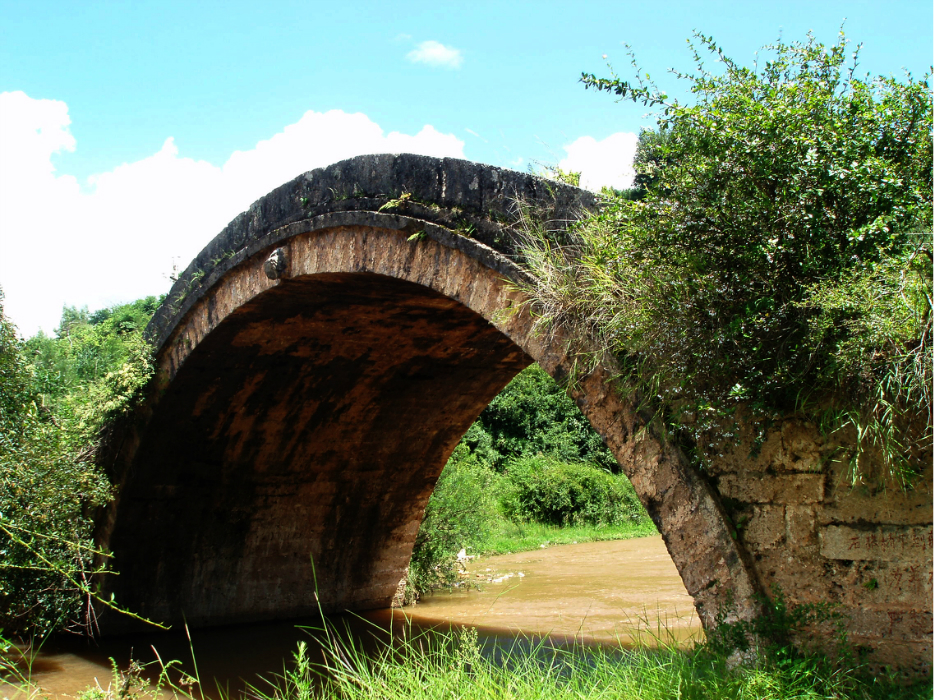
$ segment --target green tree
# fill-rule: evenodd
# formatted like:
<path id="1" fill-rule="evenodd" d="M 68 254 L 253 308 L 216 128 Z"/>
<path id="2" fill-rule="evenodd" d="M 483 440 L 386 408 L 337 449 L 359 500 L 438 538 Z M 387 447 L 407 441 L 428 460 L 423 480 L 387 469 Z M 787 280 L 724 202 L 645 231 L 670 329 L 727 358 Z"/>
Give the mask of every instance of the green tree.
<path id="1" fill-rule="evenodd" d="M 151 373 L 148 345 L 142 339 L 138 324 L 132 331 L 89 315 L 86 309 L 65 308 L 57 339 L 40 336 L 23 344 L 0 304 L 0 627 L 6 634 L 43 636 L 63 628 L 85 627 L 92 623 L 90 578 L 101 561 L 92 541 L 93 515 L 112 498 L 110 484 L 93 459 L 102 425 L 129 410 Z"/>
<path id="2" fill-rule="evenodd" d="M 537 365 L 533 364 L 518 374 L 481 414 L 465 435 L 462 442 L 485 464 L 500 471 L 511 458 L 547 454 L 568 462 L 590 462 L 604 469 L 617 469 L 615 459 L 565 390 Z"/>
<path id="3" fill-rule="evenodd" d="M 89 313 L 87 308 L 64 307 L 61 321 L 52 338 L 41 332 L 25 342 L 25 354 L 29 358 L 35 384 L 45 405 L 63 408 L 68 399 L 108 374 L 117 370 L 130 359 L 146 325 L 161 302 L 161 298 L 150 296 L 130 303 L 120 304 Z"/>
<path id="4" fill-rule="evenodd" d="M 30 385 L 30 379 L 25 359 L 20 351 L 20 346 L 15 327 L 3 314 L 3 294 L 0 288 L 0 446 L 6 450 L 14 449 L 21 438 L 25 421 L 34 398 Z"/>
<path id="5" fill-rule="evenodd" d="M 640 72 L 633 81 L 584 74 L 584 86 L 659 108 L 658 132 L 642 137 L 636 163 L 642 189 L 636 198 L 612 198 L 602 212 L 575 230 L 570 240 L 554 241 L 546 233 L 534 235 L 526 258 L 538 281 L 530 291 L 545 322 L 568 324 L 595 336 L 629 368 L 628 386 L 660 415 L 684 410 L 723 418 L 743 403 L 763 418 L 796 410 L 830 410 L 832 427 L 857 424 L 864 446 L 882 446 L 891 466 L 904 465 L 903 457 L 930 438 L 932 150 L 932 103 L 928 79 L 856 78 L 857 51 L 849 55 L 844 35 L 829 48 L 814 40 L 765 47 L 770 59 L 750 68 L 734 63 L 708 36 L 696 35 L 693 72 L 674 75 L 687 82 L 694 99 L 690 105 L 670 98 Z M 718 70 L 707 70 L 701 52 L 714 56 Z M 923 436 L 911 431 L 921 421 Z"/>

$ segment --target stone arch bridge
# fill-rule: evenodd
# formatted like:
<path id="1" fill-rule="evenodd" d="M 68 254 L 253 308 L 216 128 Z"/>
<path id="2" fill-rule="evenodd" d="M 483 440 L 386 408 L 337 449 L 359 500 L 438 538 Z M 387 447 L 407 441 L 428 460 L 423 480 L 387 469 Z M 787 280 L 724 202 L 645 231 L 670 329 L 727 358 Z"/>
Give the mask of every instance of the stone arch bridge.
<path id="1" fill-rule="evenodd" d="M 535 361 L 559 381 L 569 373 L 568 338 L 536 336 L 516 285 L 524 274 L 516 262 L 516 200 L 548 209 L 553 222 L 572 221 L 596 205 L 585 191 L 506 170 L 453 159 L 382 155 L 360 157 L 306 173 L 266 195 L 227 226 L 181 275 L 147 329 L 157 348 L 157 373 L 141 409 L 107 441 L 101 457 L 119 489 L 117 499 L 99 521 L 98 540 L 112 551 L 118 576 L 103 579 L 119 603 L 152 619 L 201 625 L 314 613 L 319 599 L 326 610 L 375 608 L 389 605 L 406 567 L 428 497 L 450 453 L 478 414 L 518 371 Z M 728 599 L 737 618 L 756 613 L 756 594 L 778 581 L 793 600 L 830 600 L 856 560 L 842 550 L 859 531 L 821 517 L 822 502 L 833 502 L 833 487 L 815 465 L 820 446 L 789 422 L 763 450 L 769 469 L 746 465 L 701 477 L 675 447 L 659 439 L 632 406 L 618 397 L 607 383 L 615 368 L 602 364 L 576 384 L 571 394 L 618 460 L 655 522 L 704 623 L 709 628 Z M 882 622 L 915 649 L 925 632 L 895 621 L 884 604 L 862 622 Z M 926 514 L 900 524 L 908 535 L 930 539 L 930 498 Z M 103 629 L 118 632 L 128 620 L 104 616 Z M 737 509 L 745 509 L 747 527 L 737 532 Z M 800 580 L 815 564 L 820 570 L 808 585 Z M 746 489 L 742 469 L 759 474 Z"/>

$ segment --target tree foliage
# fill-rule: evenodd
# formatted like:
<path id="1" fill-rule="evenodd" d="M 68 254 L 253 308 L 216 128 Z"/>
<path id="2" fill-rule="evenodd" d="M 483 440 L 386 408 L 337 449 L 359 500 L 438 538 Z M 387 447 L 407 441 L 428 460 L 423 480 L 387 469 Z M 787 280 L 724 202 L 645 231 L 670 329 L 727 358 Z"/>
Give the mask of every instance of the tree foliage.
<path id="1" fill-rule="evenodd" d="M 664 415 L 683 410 L 724 417 L 743 404 L 762 418 L 798 410 L 829 415 L 828 428 L 856 425 L 863 447 L 882 447 L 891 467 L 905 467 L 904 456 L 930 437 L 932 150 L 932 103 L 928 79 L 856 78 L 858 50 L 849 54 L 844 34 L 829 48 L 814 40 L 765 47 L 769 60 L 749 68 L 732 61 L 710 38 L 698 33 L 692 45 L 696 71 L 674 75 L 689 84 L 694 100 L 690 105 L 669 98 L 637 67 L 634 81 L 583 75 L 584 86 L 659 108 L 658 129 L 640 138 L 635 196 L 610 198 L 601 212 L 560 241 L 546 232 L 532 232 L 526 261 L 537 279 L 530 292 L 544 322 L 570 325 L 601 340 L 601 346 L 619 357 L 629 370 L 629 386 Z M 702 51 L 715 59 L 717 70 L 707 69 Z M 920 435 L 911 432 L 919 422 L 927 426 Z"/>
<path id="2" fill-rule="evenodd" d="M 518 374 L 510 383 L 484 410 L 462 439 L 463 443 L 485 464 L 499 471 L 503 470 L 509 460 L 519 457 L 549 454 L 567 462 L 589 462 L 611 471 L 617 468 L 615 459 L 567 393 L 536 363 Z"/>
<path id="3" fill-rule="evenodd" d="M 95 313 L 66 307 L 55 339 L 41 335 L 23 343 L 0 306 L 0 627 L 6 634 L 43 636 L 60 629 L 86 628 L 92 621 L 90 578 L 102 561 L 92 541 L 93 515 L 111 499 L 111 485 L 93 460 L 100 429 L 108 421 L 128 411 L 151 374 L 149 348 L 140 335 L 153 300 L 145 300 Z"/>
<path id="4" fill-rule="evenodd" d="M 64 307 L 60 324 L 53 338 L 41 332 L 25 342 L 24 351 L 31 361 L 34 384 L 47 404 L 62 408 L 72 395 L 82 395 L 86 389 L 126 363 L 138 351 L 136 347 L 142 340 L 142 332 L 161 301 L 158 297 L 150 296 L 130 303 L 113 306 L 90 313 L 87 308 Z"/>

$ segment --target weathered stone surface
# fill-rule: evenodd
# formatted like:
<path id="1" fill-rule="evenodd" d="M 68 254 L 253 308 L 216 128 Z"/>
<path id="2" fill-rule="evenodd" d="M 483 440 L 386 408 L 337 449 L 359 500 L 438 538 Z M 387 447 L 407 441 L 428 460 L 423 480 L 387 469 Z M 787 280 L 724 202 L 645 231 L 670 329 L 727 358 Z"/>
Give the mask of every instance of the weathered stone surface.
<path id="1" fill-rule="evenodd" d="M 842 601 L 848 608 L 861 606 L 877 609 L 894 609 L 911 610 L 916 601 L 931 597 L 932 590 L 931 569 L 925 562 L 897 562 L 873 560 L 864 560 L 841 570 L 835 578 L 842 586 Z"/>
<path id="2" fill-rule="evenodd" d="M 917 488 L 907 492 L 896 485 L 883 489 L 869 489 L 863 485 L 852 486 L 837 479 L 831 479 L 832 490 L 828 501 L 821 510 L 819 515 L 821 523 L 883 523 L 913 525 L 931 524 L 931 491 L 923 478 Z"/>
<path id="3" fill-rule="evenodd" d="M 814 545 L 817 540 L 815 506 L 811 505 L 789 505 L 784 508 L 785 518 L 785 535 L 787 544 L 794 548 L 802 548 Z"/>
<path id="4" fill-rule="evenodd" d="M 931 467 L 913 481 L 908 489 L 883 478 L 870 453 L 862 457 L 861 468 L 871 476 L 853 484 L 849 460 L 855 435 L 841 430 L 830 439 L 798 419 L 788 418 L 767 433 L 757 454 L 749 455 L 750 434 L 741 425 L 736 446 L 723 445 L 724 457 L 711 466 L 710 472 L 716 476 L 721 496 L 726 497 L 733 521 L 747 523 L 738 530 L 743 543 L 753 555 L 756 575 L 764 591 L 779 586 L 790 605 L 824 602 L 839 604 L 846 617 L 850 641 L 872 649 L 871 664 L 893 664 L 910 673 L 930 674 L 930 644 L 932 560 L 930 546 L 932 514 Z M 777 524 L 774 509 L 784 506 L 784 537 L 781 541 L 770 529 Z"/>
<path id="5" fill-rule="evenodd" d="M 824 478 L 822 474 L 768 475 L 757 474 L 754 478 L 742 473 L 731 473 L 720 478 L 718 488 L 721 494 L 727 497 L 750 503 L 771 503 L 794 504 L 815 503 L 823 500 Z"/>
<path id="6" fill-rule="evenodd" d="M 932 527 L 907 527 L 891 526 L 857 527 L 845 525 L 829 525 L 820 529 L 820 554 L 828 559 L 857 560 L 870 560 L 904 562 L 919 562 L 930 561 L 932 554 Z"/>
<path id="7" fill-rule="evenodd" d="M 782 422 L 778 447 L 771 459 L 773 466 L 780 466 L 789 471 L 810 472 L 821 472 L 821 447 L 824 441 L 815 426 L 798 420 L 787 420 Z"/>
<path id="8" fill-rule="evenodd" d="M 407 561 L 425 502 L 448 455 L 477 414 L 515 373 L 530 362 L 529 357 L 479 315 L 425 287 L 377 274 L 293 276 L 245 302 L 209 331 L 196 317 L 178 350 L 187 356 L 170 358 L 175 375 L 158 404 L 126 483 L 110 545 L 120 558 L 121 577 L 114 586 L 120 599 L 145 615 L 175 620 L 184 611 L 192 624 L 314 612 L 316 588 L 327 608 L 387 606 Z M 240 287 L 220 285 L 214 306 Z M 146 547 L 138 547 L 141 535 L 153 534 Z M 262 284 L 263 273 L 249 277 Z"/>
<path id="9" fill-rule="evenodd" d="M 280 247 L 273 251 L 264 264 L 263 268 L 266 275 L 269 279 L 275 280 L 283 277 L 288 265 L 286 249 Z"/>
<path id="10" fill-rule="evenodd" d="M 784 543 L 786 530 L 785 525 L 785 509 L 781 506 L 757 506 L 752 509 L 751 516 L 740 530 L 743 542 L 754 550 L 766 549 L 780 545 Z"/>

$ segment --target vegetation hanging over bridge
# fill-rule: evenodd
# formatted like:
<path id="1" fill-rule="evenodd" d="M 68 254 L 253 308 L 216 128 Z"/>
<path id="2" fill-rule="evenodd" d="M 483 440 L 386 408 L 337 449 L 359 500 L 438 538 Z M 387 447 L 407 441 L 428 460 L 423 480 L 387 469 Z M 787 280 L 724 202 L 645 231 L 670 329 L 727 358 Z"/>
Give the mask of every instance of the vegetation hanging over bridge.
<path id="1" fill-rule="evenodd" d="M 660 110 L 657 130 L 642 133 L 635 162 L 636 188 L 624 193 L 608 193 L 601 213 L 557 237 L 531 226 L 526 261 L 536 281 L 528 288 L 542 325 L 572 327 L 576 336 L 597 335 L 603 349 L 619 358 L 628 372 L 623 383 L 692 447 L 700 465 L 718 451 L 705 443 L 709 429 L 727 430 L 740 406 L 765 428 L 772 417 L 800 411 L 831 431 L 852 428 L 858 437 L 851 455 L 853 481 L 860 479 L 859 456 L 865 449 L 880 452 L 889 473 L 903 484 L 928 460 L 931 442 L 932 292 L 932 98 L 928 79 L 858 78 L 858 49 L 850 53 L 843 33 L 829 48 L 815 41 L 765 46 L 763 64 L 747 68 L 731 60 L 710 38 L 697 33 L 693 45 L 696 72 L 673 72 L 687 83 L 695 100 L 689 105 L 668 97 L 633 60 L 635 78 L 582 76 L 584 86 Z M 703 53 L 710 54 L 717 67 L 707 67 Z"/>

